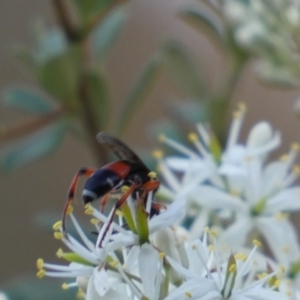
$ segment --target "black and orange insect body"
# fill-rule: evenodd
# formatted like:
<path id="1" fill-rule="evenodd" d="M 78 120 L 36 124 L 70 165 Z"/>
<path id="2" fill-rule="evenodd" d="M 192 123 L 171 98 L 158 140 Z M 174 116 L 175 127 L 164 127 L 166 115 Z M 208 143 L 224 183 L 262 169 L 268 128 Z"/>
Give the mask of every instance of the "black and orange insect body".
<path id="1" fill-rule="evenodd" d="M 127 198 L 132 194 L 134 199 L 137 196 L 146 199 L 146 194 L 152 191 L 154 192 L 158 189 L 160 182 L 157 180 L 149 177 L 150 170 L 146 166 L 132 150 L 117 138 L 102 131 L 97 137 L 99 142 L 108 146 L 116 155 L 121 160 L 109 163 L 101 168 L 100 169 L 86 168 L 80 169 L 75 176 L 71 184 L 68 195 L 68 199 L 63 214 L 63 230 L 65 234 L 65 218 L 69 206 L 73 200 L 79 178 L 82 176 L 88 177 L 83 190 L 82 196 L 85 204 L 92 202 L 97 199 L 102 197 L 101 206 L 103 208 L 108 200 L 110 192 L 118 191 L 123 185 L 127 185 L 129 188 L 114 205 L 111 219 L 111 223 L 116 210 L 127 200 Z M 153 203 L 151 211 L 151 214 L 158 213 L 160 206 L 157 204 Z"/>

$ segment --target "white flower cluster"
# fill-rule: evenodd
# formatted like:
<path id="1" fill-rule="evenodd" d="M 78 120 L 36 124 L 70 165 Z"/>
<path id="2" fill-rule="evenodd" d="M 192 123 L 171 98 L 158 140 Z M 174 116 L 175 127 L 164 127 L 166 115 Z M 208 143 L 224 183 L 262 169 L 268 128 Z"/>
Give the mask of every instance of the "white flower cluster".
<path id="1" fill-rule="evenodd" d="M 247 1 L 241 0 L 221 0 L 224 16 L 233 30 L 233 34 L 237 43 L 251 53 L 258 57 L 257 67 L 260 75 L 265 79 L 277 83 L 292 85 L 299 85 L 299 77 L 300 73 L 299 62 L 299 50 L 300 42 L 298 37 L 300 32 L 300 2 L 297 0 L 251 0 Z"/>
<path id="2" fill-rule="evenodd" d="M 93 216 L 94 234 L 84 230 L 70 209 L 68 215 L 76 232 L 63 234 L 61 221 L 54 225 L 55 237 L 61 240 L 71 252 L 64 252 L 61 248 L 57 253 L 58 257 L 65 259 L 68 263 L 64 265 L 46 263 L 40 258 L 37 263 L 39 277 L 47 276 L 65 278 L 74 278 L 72 282 L 62 284 L 64 288 L 78 287 L 84 299 L 91 300 L 105 299 L 168 300 L 194 299 L 205 300 L 269 300 L 300 299 L 297 289 L 298 274 L 300 270 L 300 253 L 295 231 L 286 213 L 300 209 L 300 187 L 292 187 L 299 173 L 298 168 L 293 166 L 299 146 L 293 145 L 289 153 L 278 161 L 266 163 L 267 155 L 280 144 L 280 134 L 272 130 L 268 123 L 262 122 L 254 126 L 249 135 L 245 145 L 239 144 L 238 139 L 246 109 L 242 105 L 234 115 L 225 151 L 223 153 L 212 133 L 202 125 L 198 126 L 199 135 L 190 133 L 189 137 L 195 147 L 194 151 L 166 137 L 161 137 L 161 141 L 181 152 L 182 156 L 168 157 L 164 158 L 161 152 L 156 152 L 161 173 L 165 180 L 157 194 L 171 201 L 158 215 L 150 216 L 151 206 L 131 197 L 123 204 L 118 212 L 118 221 L 109 222 L 110 218 L 90 205 L 86 206 L 86 213 Z M 265 254 L 259 238 L 272 250 L 272 259 Z M 153 193 L 148 193 L 147 204 L 153 201 Z"/>

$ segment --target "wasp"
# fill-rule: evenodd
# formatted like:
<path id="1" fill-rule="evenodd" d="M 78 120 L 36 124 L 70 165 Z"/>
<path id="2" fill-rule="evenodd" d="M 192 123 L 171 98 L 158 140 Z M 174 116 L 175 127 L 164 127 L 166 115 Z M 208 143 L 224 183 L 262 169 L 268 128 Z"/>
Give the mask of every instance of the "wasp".
<path id="1" fill-rule="evenodd" d="M 103 209 L 109 198 L 109 194 L 120 190 L 123 185 L 127 185 L 129 188 L 113 206 L 109 222 L 111 223 L 118 208 L 120 208 L 130 195 L 133 195 L 133 199 L 137 195 L 143 199 L 145 199 L 147 194 L 152 191 L 155 193 L 160 184 L 159 180 L 149 177 L 150 170 L 148 168 L 132 150 L 119 139 L 105 132 L 101 132 L 96 137 L 99 143 L 103 144 L 109 147 L 112 152 L 117 156 L 119 160 L 106 164 L 99 169 L 89 168 L 81 168 L 76 174 L 69 187 L 67 202 L 64 208 L 62 222 L 63 220 L 63 232 L 66 237 L 65 220 L 68 209 L 74 198 L 79 179 L 81 177 L 87 177 L 84 188 L 82 193 L 82 197 L 84 204 L 90 203 L 100 198 L 102 198 L 100 205 Z M 151 214 L 155 214 L 159 212 L 160 204 L 152 202 Z"/>

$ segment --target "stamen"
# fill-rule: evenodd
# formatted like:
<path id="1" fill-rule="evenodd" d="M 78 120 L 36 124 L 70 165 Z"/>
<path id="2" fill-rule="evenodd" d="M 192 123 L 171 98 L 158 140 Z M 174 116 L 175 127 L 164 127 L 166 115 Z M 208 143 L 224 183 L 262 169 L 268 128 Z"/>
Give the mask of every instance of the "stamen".
<path id="1" fill-rule="evenodd" d="M 62 232 L 56 232 L 58 231 L 54 232 L 54 238 L 59 240 L 63 239 L 64 236 Z"/>
<path id="2" fill-rule="evenodd" d="M 190 292 L 186 291 L 185 294 L 188 298 L 192 298 L 192 294 Z"/>
<path id="3" fill-rule="evenodd" d="M 37 261 L 37 266 L 38 270 L 42 270 L 44 267 L 44 260 L 41 258 L 40 257 Z"/>
<path id="4" fill-rule="evenodd" d="M 148 177 L 151 179 L 156 179 L 157 177 L 157 173 L 153 171 L 152 171 L 148 173 Z"/>
<path id="5" fill-rule="evenodd" d="M 230 127 L 229 132 L 229 136 L 227 142 L 225 153 L 228 153 L 232 147 L 233 146 L 237 143 L 238 137 L 239 137 L 243 122 L 244 116 L 246 111 L 246 107 L 244 104 L 240 104 L 239 106 L 238 104 L 238 110 L 233 113 L 233 118 Z"/>
<path id="6" fill-rule="evenodd" d="M 94 213 L 94 209 L 90 206 L 86 208 L 84 213 L 87 215 L 92 215 Z"/>
<path id="7" fill-rule="evenodd" d="M 61 248 L 57 250 L 59 251 L 56 252 L 56 254 L 58 258 L 62 258 L 64 253 L 64 252 Z"/>
<path id="8" fill-rule="evenodd" d="M 70 215 L 73 211 L 73 206 L 71 205 L 69 205 L 67 211 L 66 210 L 66 215 Z"/>
<path id="9" fill-rule="evenodd" d="M 168 138 L 163 135 L 162 134 L 159 138 L 159 141 L 164 143 L 168 145 L 181 153 L 187 155 L 188 157 L 197 158 L 198 156 L 192 151 L 188 148 L 175 141 Z"/>
<path id="10" fill-rule="evenodd" d="M 188 135 L 188 139 L 192 142 L 194 143 L 199 141 L 199 138 L 197 134 L 195 133 L 191 133 L 189 134 Z"/>
<path id="11" fill-rule="evenodd" d="M 126 185 L 123 185 L 121 188 L 121 192 L 124 193 L 126 193 L 129 189 L 130 187 Z"/>
<path id="12" fill-rule="evenodd" d="M 152 152 L 153 157 L 157 159 L 159 159 L 163 158 L 164 154 L 163 151 L 159 150 L 156 150 Z"/>
<path id="13" fill-rule="evenodd" d="M 68 290 L 69 288 L 76 287 L 79 285 L 75 282 L 71 283 L 63 283 L 61 287 L 63 288 L 61 289 Z"/>
<path id="14" fill-rule="evenodd" d="M 53 230 L 57 231 L 55 230 L 60 230 L 62 227 L 62 221 L 56 221 L 58 222 L 54 223 L 52 227 L 53 229 Z"/>
<path id="15" fill-rule="evenodd" d="M 90 221 L 90 223 L 94 225 L 98 225 L 100 222 L 98 219 L 94 218 L 93 217 Z"/>
<path id="16" fill-rule="evenodd" d="M 42 270 L 39 270 L 36 275 L 38 278 L 43 278 L 45 276 L 46 272 L 43 268 Z"/>

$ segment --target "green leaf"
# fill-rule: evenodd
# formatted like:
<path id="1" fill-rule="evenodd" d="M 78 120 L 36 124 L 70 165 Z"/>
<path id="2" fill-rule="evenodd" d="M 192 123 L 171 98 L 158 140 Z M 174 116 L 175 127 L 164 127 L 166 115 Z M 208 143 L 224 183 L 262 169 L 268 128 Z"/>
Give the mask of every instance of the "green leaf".
<path id="1" fill-rule="evenodd" d="M 95 120 L 98 120 L 98 127 L 103 129 L 107 124 L 110 119 L 111 107 L 110 96 L 108 87 L 107 82 L 103 75 L 98 72 L 94 71 L 90 71 L 86 73 L 87 84 L 87 88 L 89 95 L 89 104 L 93 110 Z"/>
<path id="2" fill-rule="evenodd" d="M 160 71 L 162 67 L 162 58 L 161 53 L 156 53 L 146 64 L 135 82 L 128 95 L 124 102 L 121 115 L 118 121 L 117 126 L 117 134 L 123 132 L 125 128 L 133 114 L 137 109 L 139 104 L 140 106 L 146 98 L 154 84 L 155 80 L 158 78 Z"/>
<path id="3" fill-rule="evenodd" d="M 175 79 L 178 84 L 187 94 L 195 99 L 201 99 L 206 98 L 207 93 L 204 81 L 202 77 L 198 71 L 194 61 L 191 59 L 191 55 L 185 50 L 185 46 L 179 43 L 175 42 L 168 42 L 164 47 L 165 59 L 165 63 L 170 75 Z"/>
<path id="4" fill-rule="evenodd" d="M 79 68 L 80 59 L 78 51 L 75 49 L 69 49 L 69 51 L 46 62 L 39 65 L 37 71 L 37 76 L 39 81 L 42 86 L 47 92 L 55 97 L 71 110 L 78 110 Z"/>
<path id="5" fill-rule="evenodd" d="M 125 9 L 122 7 L 118 7 L 109 13 L 109 15 L 97 26 L 92 34 L 91 39 L 92 43 L 91 43 L 93 51 L 97 57 L 104 61 L 107 54 L 111 49 L 111 48 L 116 41 L 120 33 L 127 15 Z"/>
<path id="6" fill-rule="evenodd" d="M 3 103 L 11 107 L 15 108 L 31 113 L 38 113 L 36 114 L 48 113 L 53 110 L 54 107 L 53 104 L 46 100 L 40 95 L 39 95 L 33 91 L 20 88 L 14 88 L 4 92 L 3 97 Z"/>
<path id="7" fill-rule="evenodd" d="M 35 52 L 34 58 L 36 59 L 37 63 L 42 63 L 52 59 L 63 54 L 67 51 L 67 46 L 68 46 L 66 38 L 64 34 L 61 30 L 55 29 L 50 30 L 46 30 L 43 25 L 37 27 L 37 32 L 36 37 L 37 41 L 37 48 Z"/>
<path id="8" fill-rule="evenodd" d="M 38 159 L 48 155 L 58 148 L 58 147 L 62 141 L 66 128 L 65 124 L 61 122 L 41 130 L 33 134 L 28 138 L 20 142 L 15 144 L 9 148 L 8 152 L 3 155 L 1 161 L 2 168 L 6 171 L 11 171 L 29 164 Z"/>
<path id="9" fill-rule="evenodd" d="M 217 23 L 212 19 L 214 18 L 210 16 L 202 11 L 197 10 L 194 8 L 189 8 L 185 9 L 181 12 L 179 14 L 181 18 L 194 28 L 202 33 L 205 33 L 205 30 L 208 34 L 209 38 L 212 38 L 215 43 L 216 43 L 218 47 L 220 46 L 224 47 L 224 32 L 222 31 L 222 27 L 217 25 Z"/>

